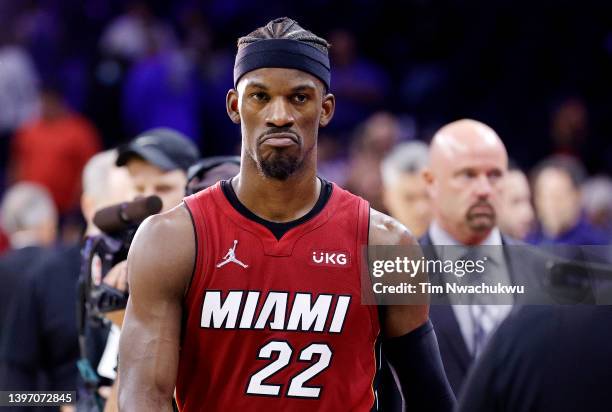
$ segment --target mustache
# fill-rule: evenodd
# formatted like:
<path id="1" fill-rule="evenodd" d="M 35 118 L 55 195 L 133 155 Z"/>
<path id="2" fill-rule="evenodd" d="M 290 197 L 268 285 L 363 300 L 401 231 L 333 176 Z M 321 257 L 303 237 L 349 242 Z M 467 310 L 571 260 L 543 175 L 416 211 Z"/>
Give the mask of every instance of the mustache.
<path id="1" fill-rule="evenodd" d="M 473 210 L 480 207 L 486 207 L 490 209 L 491 213 L 491 214 L 495 215 L 495 211 L 493 207 L 489 202 L 485 200 L 481 200 L 470 206 L 467 212 L 468 216 L 473 214 Z"/>
<path id="2" fill-rule="evenodd" d="M 261 143 L 263 141 L 270 135 L 279 134 L 289 134 L 294 136 L 294 140 L 297 142 L 301 141 L 300 140 L 300 135 L 289 127 L 273 127 L 269 128 L 259 136 L 257 140 Z"/>

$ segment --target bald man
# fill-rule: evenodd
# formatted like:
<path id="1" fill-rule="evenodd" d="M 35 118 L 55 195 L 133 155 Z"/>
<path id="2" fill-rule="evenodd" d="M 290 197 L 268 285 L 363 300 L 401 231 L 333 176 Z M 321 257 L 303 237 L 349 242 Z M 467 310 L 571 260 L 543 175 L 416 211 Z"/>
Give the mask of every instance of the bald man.
<path id="1" fill-rule="evenodd" d="M 515 242 L 501 234 L 497 226 L 497 216 L 508 166 L 508 158 L 505 146 L 493 129 L 479 121 L 464 119 L 446 125 L 435 134 L 430 147 L 430 163 L 423 173 L 432 203 L 433 220 L 421 242 L 423 246 L 435 246 L 431 250 L 441 259 L 462 259 L 455 253 L 469 248 L 440 248 L 441 245 L 464 246 L 500 246 L 500 248 L 485 248 L 490 255 L 485 274 L 488 283 L 493 279 L 504 284 L 528 284 L 523 271 L 526 265 L 535 270 L 544 270 L 544 261 L 538 269 L 530 257 L 514 262 L 505 246 Z M 445 304 L 431 306 L 431 318 L 439 334 L 439 344 L 446 372 L 454 391 L 458 394 L 470 365 L 482 350 L 488 338 L 509 312 L 516 297 L 503 295 L 503 304 L 489 304 L 479 296 L 471 297 L 470 304 L 459 300 L 455 295 L 441 296 Z M 511 268 L 519 265 L 521 270 L 512 273 Z"/>

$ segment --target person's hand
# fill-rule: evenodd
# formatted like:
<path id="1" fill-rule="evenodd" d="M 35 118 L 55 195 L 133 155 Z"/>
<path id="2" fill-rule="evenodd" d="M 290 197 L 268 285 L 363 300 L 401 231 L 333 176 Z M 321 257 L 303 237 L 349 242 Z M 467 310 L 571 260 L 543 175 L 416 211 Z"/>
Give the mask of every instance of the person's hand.
<path id="1" fill-rule="evenodd" d="M 103 282 L 109 286 L 122 291 L 128 291 L 127 276 L 127 259 L 115 265 L 104 278 Z"/>

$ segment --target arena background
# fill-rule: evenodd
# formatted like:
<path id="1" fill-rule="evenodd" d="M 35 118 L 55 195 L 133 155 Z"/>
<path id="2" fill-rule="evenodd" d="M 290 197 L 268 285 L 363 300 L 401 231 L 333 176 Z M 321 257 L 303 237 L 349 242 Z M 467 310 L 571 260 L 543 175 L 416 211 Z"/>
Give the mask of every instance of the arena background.
<path id="1" fill-rule="evenodd" d="M 472 117 L 490 124 L 505 141 L 513 158 L 526 168 L 554 150 L 578 152 L 591 172 L 610 172 L 612 156 L 608 147 L 611 83 L 608 79 L 612 63 L 612 24 L 609 19 L 612 6 L 606 2 L 590 1 L 367 1 L 313 1 L 288 4 L 284 1 L 155 1 L 2 1 L 0 7 L 2 46 L 17 45 L 32 59 L 41 86 L 51 86 L 60 90 L 74 108 L 91 120 L 102 136 L 104 147 L 114 146 L 157 122 L 147 110 L 155 103 L 157 111 L 185 108 L 190 114 L 174 115 L 166 113 L 167 123 L 190 133 L 207 155 L 233 153 L 238 142 L 238 131 L 224 115 L 224 95 L 231 82 L 231 65 L 237 37 L 277 16 L 290 16 L 309 29 L 324 36 L 332 43 L 333 80 L 332 89 L 338 96 L 338 115 L 328 133 L 336 139 L 349 139 L 357 125 L 378 109 L 398 114 L 404 127 L 401 137 L 427 140 L 438 126 L 458 117 Z M 156 41 L 140 39 L 139 23 L 146 20 Z M 570 113 L 565 125 L 554 125 L 559 109 Z M 152 97 L 160 98 L 161 102 L 146 101 Z M 169 72 L 163 80 L 164 64 Z"/>
<path id="2" fill-rule="evenodd" d="M 401 141 L 429 141 L 440 126 L 461 118 L 472 118 L 490 125 L 504 141 L 513 162 L 529 176 L 539 162 L 557 153 L 582 163 L 588 175 L 578 183 L 584 184 L 580 218 L 573 224 L 581 234 L 597 234 L 597 243 L 609 244 L 612 237 L 612 121 L 612 81 L 612 1 L 508 1 L 412 0 L 397 2 L 374 0 L 311 0 L 306 2 L 219 0 L 212 1 L 34 0 L 0 0 L 0 196 L 15 183 L 27 179 L 28 173 L 44 175 L 38 182 L 49 189 L 58 208 L 61 230 L 55 245 L 72 246 L 75 266 L 84 225 L 79 206 L 82 167 L 94 153 L 126 143 L 142 131 L 161 126 L 177 129 L 191 138 L 206 157 L 239 153 L 241 131 L 226 115 L 225 96 L 232 83 L 232 73 L 237 39 L 276 17 L 287 16 L 331 42 L 331 92 L 337 96 L 336 117 L 319 135 L 319 173 L 369 200 L 374 207 L 383 211 L 381 162 Z M 68 126 L 55 127 L 41 118 L 72 119 Z M 0 227 L 0 254 L 11 248 Z M 74 298 L 66 299 L 65 314 L 74 316 Z M 8 342 L 10 351 L 26 351 L 20 342 Z M 571 243 L 561 236 L 546 240 L 553 244 Z M 77 351 L 76 339 L 61 345 Z M 49 295 L 66 291 L 49 287 Z M 541 244 L 537 236 L 525 240 Z"/>

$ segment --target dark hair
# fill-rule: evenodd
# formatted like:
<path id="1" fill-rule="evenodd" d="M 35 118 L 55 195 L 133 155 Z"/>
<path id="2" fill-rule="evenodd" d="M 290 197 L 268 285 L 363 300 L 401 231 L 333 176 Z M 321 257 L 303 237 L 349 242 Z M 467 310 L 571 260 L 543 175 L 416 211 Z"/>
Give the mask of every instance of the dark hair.
<path id="1" fill-rule="evenodd" d="M 264 26 L 259 28 L 245 36 L 239 38 L 237 44 L 238 50 L 252 43 L 267 39 L 289 39 L 299 41 L 310 45 L 327 54 L 330 44 L 324 39 L 315 35 L 311 32 L 304 29 L 295 21 L 286 17 L 277 18 L 269 22 Z"/>

